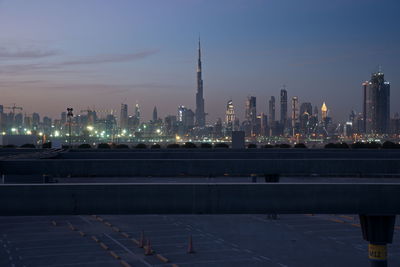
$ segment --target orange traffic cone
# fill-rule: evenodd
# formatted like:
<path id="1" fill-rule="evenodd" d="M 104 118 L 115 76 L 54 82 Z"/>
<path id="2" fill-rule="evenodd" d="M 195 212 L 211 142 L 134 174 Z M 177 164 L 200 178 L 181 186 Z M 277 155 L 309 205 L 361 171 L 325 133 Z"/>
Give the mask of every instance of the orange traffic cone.
<path id="1" fill-rule="evenodd" d="M 144 232 L 142 229 L 139 242 L 139 247 L 142 248 L 144 247 L 144 241 L 145 243 L 144 238 Z"/>
<path id="2" fill-rule="evenodd" d="M 145 248 L 145 255 L 152 255 L 153 253 L 151 246 L 151 243 L 149 239 L 147 240 L 147 244 Z"/>
<path id="3" fill-rule="evenodd" d="M 193 244 L 192 235 L 189 236 L 189 241 L 187 253 L 191 254 L 194 253 L 195 253 L 193 246 Z"/>

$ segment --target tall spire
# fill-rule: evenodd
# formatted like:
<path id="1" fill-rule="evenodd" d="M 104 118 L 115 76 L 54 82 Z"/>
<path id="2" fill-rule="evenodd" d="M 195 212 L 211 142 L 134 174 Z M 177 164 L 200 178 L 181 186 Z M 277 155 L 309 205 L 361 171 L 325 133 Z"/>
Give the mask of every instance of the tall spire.
<path id="1" fill-rule="evenodd" d="M 196 119 L 196 126 L 203 127 L 205 126 L 205 117 L 206 115 L 204 109 L 203 87 L 202 72 L 201 51 L 200 37 L 199 35 L 198 46 L 198 54 L 197 75 L 197 83 L 196 104 L 196 109 L 195 113 Z"/>
<path id="2" fill-rule="evenodd" d="M 200 37 L 199 35 L 198 44 L 198 61 L 197 72 L 201 72 L 202 67 L 201 64 L 201 42 Z"/>

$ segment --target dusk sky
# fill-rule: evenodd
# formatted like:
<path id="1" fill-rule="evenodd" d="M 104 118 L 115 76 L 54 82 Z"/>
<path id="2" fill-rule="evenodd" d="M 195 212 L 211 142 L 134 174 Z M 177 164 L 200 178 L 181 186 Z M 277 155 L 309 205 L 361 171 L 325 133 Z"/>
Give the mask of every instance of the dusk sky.
<path id="1" fill-rule="evenodd" d="M 334 120 L 345 120 L 352 109 L 361 112 L 362 94 L 361 84 L 381 65 L 387 80 L 391 82 L 391 113 L 399 112 L 400 56 L 400 1 L 342 0 L 269 1 L 253 0 L 142 0 L 33 0 L 0 0 L 0 104 L 7 106 L 17 103 L 28 114 L 35 112 L 55 118 L 70 105 L 77 111 L 90 107 L 119 110 L 121 102 L 127 103 L 132 115 L 134 103 L 139 102 L 145 119 L 150 119 L 153 107 L 157 106 L 159 115 L 176 114 L 177 106 L 182 105 L 195 109 L 197 40 L 201 34 L 202 46 L 205 108 L 208 115 L 207 122 L 213 122 L 219 117 L 223 118 L 227 100 L 232 99 L 239 118 L 243 119 L 245 98 L 250 95 L 257 96 L 257 112 L 267 112 L 267 101 L 273 94 L 279 104 L 279 91 L 285 83 L 289 97 L 298 96 L 300 102 L 310 102 L 319 106 L 325 101 Z"/>

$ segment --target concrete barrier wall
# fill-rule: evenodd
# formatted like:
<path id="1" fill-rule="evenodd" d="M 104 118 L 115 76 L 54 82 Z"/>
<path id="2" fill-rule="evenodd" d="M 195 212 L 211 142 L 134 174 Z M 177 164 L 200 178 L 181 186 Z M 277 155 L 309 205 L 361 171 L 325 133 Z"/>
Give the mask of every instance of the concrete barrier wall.
<path id="1" fill-rule="evenodd" d="M 361 149 L 357 150 L 329 149 L 241 149 L 184 149 L 140 150 L 75 150 L 58 154 L 60 159 L 289 159 L 338 158 L 342 159 L 349 158 L 396 158 L 400 159 L 400 150 L 381 150 Z"/>
<path id="2" fill-rule="evenodd" d="M 62 185 L 0 185 L 0 215 L 50 215 L 73 214 L 228 214 L 285 213 L 302 214 L 307 213 L 346 214 L 400 214 L 400 184 L 394 184 L 90 184 L 66 184 Z"/>
<path id="3" fill-rule="evenodd" d="M 251 174 L 273 174 L 275 173 L 283 175 L 341 175 L 359 176 L 366 175 L 400 175 L 400 159 L 196 159 L 159 160 L 135 159 L 72 159 L 68 160 L 46 159 L 42 160 L 16 160 L 0 162 L 0 168 L 1 174 L 31 175 L 36 174 L 40 175 L 44 174 L 63 177 L 68 176 L 79 176 L 83 177 L 94 176 L 112 177 L 115 176 L 179 176 L 183 175 L 188 176 L 220 176 L 224 175 L 237 176 L 247 176 Z"/>

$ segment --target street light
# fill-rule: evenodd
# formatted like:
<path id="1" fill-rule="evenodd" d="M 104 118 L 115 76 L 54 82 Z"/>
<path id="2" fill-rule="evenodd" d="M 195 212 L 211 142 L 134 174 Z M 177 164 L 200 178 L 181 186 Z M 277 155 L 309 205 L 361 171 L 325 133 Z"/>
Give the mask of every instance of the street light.
<path id="1" fill-rule="evenodd" d="M 73 108 L 67 108 L 67 114 L 69 125 L 69 149 L 73 148 L 72 147 L 72 134 L 71 130 L 72 122 L 73 112 Z"/>

